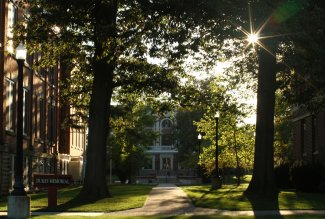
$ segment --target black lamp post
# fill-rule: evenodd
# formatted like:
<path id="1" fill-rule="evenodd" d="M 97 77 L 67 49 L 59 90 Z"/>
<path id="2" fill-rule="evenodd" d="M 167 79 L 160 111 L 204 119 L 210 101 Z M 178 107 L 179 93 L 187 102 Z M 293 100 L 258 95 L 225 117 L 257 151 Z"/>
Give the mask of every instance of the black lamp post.
<path id="1" fill-rule="evenodd" d="M 201 150 L 202 136 L 199 132 L 198 137 L 198 141 L 199 145 L 198 152 L 198 161 L 200 156 Z M 202 176 L 201 171 L 201 167 L 198 163 L 198 177 L 201 177 Z"/>
<path id="2" fill-rule="evenodd" d="M 23 178 L 23 69 L 25 58 L 26 60 L 27 51 L 23 44 L 24 43 L 20 43 L 18 47 L 16 49 L 16 58 L 18 65 L 18 93 L 17 110 L 16 143 L 16 148 L 15 171 L 14 176 L 15 178 L 14 189 L 11 194 L 11 195 L 16 196 L 26 196 L 26 193 L 24 189 Z"/>
<path id="3" fill-rule="evenodd" d="M 14 177 L 15 181 L 14 185 L 14 189 L 8 197 L 8 218 L 30 218 L 30 197 L 26 193 L 24 188 L 23 177 L 23 72 L 24 62 L 26 58 L 27 52 L 26 48 L 21 42 L 16 49 L 16 58 L 18 65 L 18 93 L 17 110 L 16 143 L 16 151 L 15 168 Z"/>
<path id="4" fill-rule="evenodd" d="M 198 140 L 199 144 L 198 153 L 200 156 L 201 150 L 202 135 L 201 134 L 198 134 Z"/>
<path id="5" fill-rule="evenodd" d="M 221 188 L 221 181 L 219 173 L 218 158 L 218 133 L 219 119 L 219 115 L 220 117 L 218 110 L 215 115 L 216 131 L 216 137 L 215 160 L 215 168 L 213 176 L 211 181 L 212 183 L 212 188 L 213 190 Z"/>

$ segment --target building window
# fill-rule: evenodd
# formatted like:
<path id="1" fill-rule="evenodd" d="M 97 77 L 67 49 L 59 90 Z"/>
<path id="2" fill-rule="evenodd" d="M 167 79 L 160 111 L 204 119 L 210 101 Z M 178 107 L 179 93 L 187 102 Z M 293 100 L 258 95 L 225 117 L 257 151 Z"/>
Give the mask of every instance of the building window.
<path id="1" fill-rule="evenodd" d="M 8 40 L 7 45 L 7 49 L 9 53 L 14 53 L 13 40 L 12 41 L 13 35 L 13 28 L 16 23 L 17 23 L 18 17 L 18 9 L 16 5 L 14 5 L 10 0 L 8 3 L 8 11 L 7 34 Z"/>
<path id="2" fill-rule="evenodd" d="M 38 107 L 39 103 L 38 105 L 38 98 L 36 95 L 34 98 L 34 107 L 33 116 L 34 124 L 33 129 L 35 138 L 39 138 L 39 132 L 38 134 L 39 129 L 38 126 L 39 128 L 38 119 L 38 111 L 39 113 Z"/>
<path id="3" fill-rule="evenodd" d="M 10 131 L 14 131 L 14 127 L 15 111 L 15 83 L 12 81 L 8 79 L 5 80 L 6 88 L 6 92 L 5 96 L 6 98 L 5 117 L 5 122 L 6 120 L 5 126 L 6 130 Z"/>
<path id="4" fill-rule="evenodd" d="M 53 142 L 53 117 L 52 100 L 54 98 L 50 97 L 49 97 L 48 101 L 47 114 L 47 139 L 50 144 L 54 143 Z"/>
<path id="5" fill-rule="evenodd" d="M 39 101 L 39 130 L 40 139 L 44 140 L 43 137 L 44 139 L 45 131 L 45 104 L 44 104 L 45 102 L 43 98 L 40 98 Z"/>
<path id="6" fill-rule="evenodd" d="M 23 93 L 23 133 L 24 135 L 28 135 L 28 120 L 29 116 L 28 118 L 29 112 L 28 114 L 29 110 L 29 93 L 28 89 L 24 88 Z"/>
<path id="7" fill-rule="evenodd" d="M 50 67 L 48 70 L 48 80 L 51 85 L 54 85 L 56 70 L 55 72 L 55 67 Z"/>
<path id="8" fill-rule="evenodd" d="M 171 146 L 173 142 L 172 139 L 172 122 L 168 119 L 166 119 L 162 121 L 161 126 L 161 145 L 164 146 Z"/>
<path id="9" fill-rule="evenodd" d="M 56 111 L 55 102 L 53 97 L 50 97 L 49 96 L 47 106 L 48 104 L 47 111 L 47 139 L 49 146 L 53 147 L 56 142 Z"/>

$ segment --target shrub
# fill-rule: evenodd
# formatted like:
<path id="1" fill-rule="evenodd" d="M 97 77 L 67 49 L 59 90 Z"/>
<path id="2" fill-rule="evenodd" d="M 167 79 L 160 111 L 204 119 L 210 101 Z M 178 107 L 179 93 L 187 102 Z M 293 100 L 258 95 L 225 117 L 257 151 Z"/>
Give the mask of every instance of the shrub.
<path id="1" fill-rule="evenodd" d="M 290 179 L 290 165 L 288 164 L 281 164 L 280 166 L 276 167 L 275 167 L 274 171 L 275 177 L 275 181 L 278 188 L 283 188 L 285 189 L 293 187 Z"/>
<path id="2" fill-rule="evenodd" d="M 309 192 L 313 192 L 318 190 L 321 183 L 322 177 L 322 166 L 319 164 L 313 164 L 300 162 L 296 162 L 291 168 L 291 178 L 293 186 L 299 191 Z"/>

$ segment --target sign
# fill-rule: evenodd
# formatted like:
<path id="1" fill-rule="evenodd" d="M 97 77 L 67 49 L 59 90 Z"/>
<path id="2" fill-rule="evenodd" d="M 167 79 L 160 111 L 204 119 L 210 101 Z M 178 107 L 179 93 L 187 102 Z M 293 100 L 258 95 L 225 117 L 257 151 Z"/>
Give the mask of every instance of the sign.
<path id="1" fill-rule="evenodd" d="M 49 174 L 34 174 L 34 187 L 62 187 L 69 186 L 72 182 L 72 176 L 70 175 Z"/>
<path id="2" fill-rule="evenodd" d="M 34 174 L 34 187 L 47 187 L 48 191 L 48 207 L 56 207 L 57 205 L 57 190 L 59 187 L 63 187 L 68 186 L 72 183 L 72 175 L 68 175 L 50 174 Z"/>

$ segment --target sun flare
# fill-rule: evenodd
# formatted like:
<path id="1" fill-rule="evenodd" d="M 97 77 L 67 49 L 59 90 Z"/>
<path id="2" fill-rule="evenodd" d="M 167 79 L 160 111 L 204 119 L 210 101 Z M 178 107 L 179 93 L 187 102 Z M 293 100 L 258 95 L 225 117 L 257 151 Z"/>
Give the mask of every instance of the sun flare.
<path id="1" fill-rule="evenodd" d="M 258 34 L 256 33 L 252 33 L 247 36 L 247 40 L 250 44 L 254 44 L 258 42 L 259 38 Z"/>

